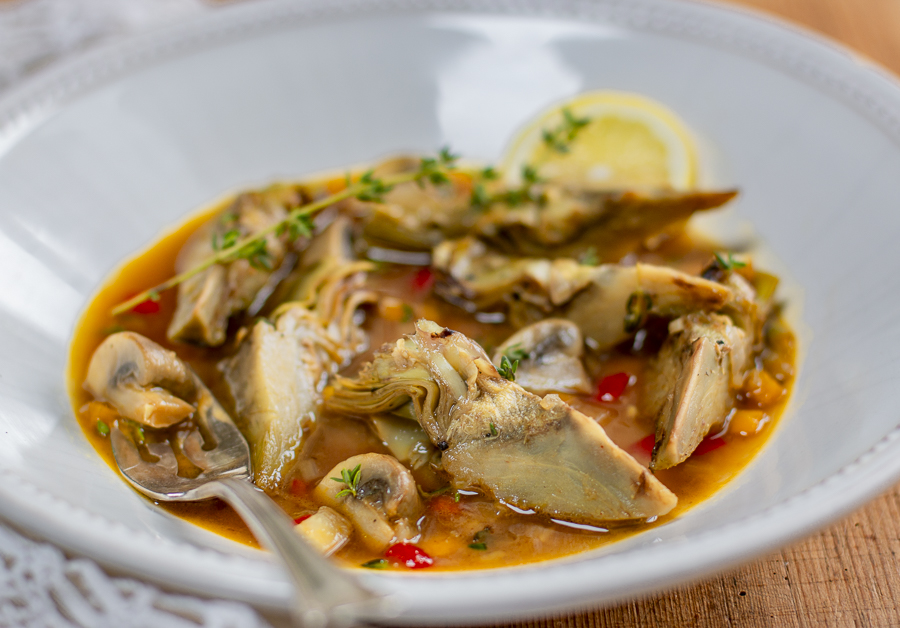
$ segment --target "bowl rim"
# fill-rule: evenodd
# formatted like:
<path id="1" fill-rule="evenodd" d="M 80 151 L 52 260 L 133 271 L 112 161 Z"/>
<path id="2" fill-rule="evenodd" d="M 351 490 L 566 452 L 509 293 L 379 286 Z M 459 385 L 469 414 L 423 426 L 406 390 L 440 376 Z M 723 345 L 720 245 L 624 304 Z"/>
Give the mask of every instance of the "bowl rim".
<path id="1" fill-rule="evenodd" d="M 56 63 L 19 83 L 0 98 L 0 155 L 73 100 L 146 66 L 198 50 L 311 22 L 348 17 L 427 13 L 497 14 L 584 20 L 695 41 L 764 62 L 841 100 L 875 124 L 900 146 L 900 84 L 884 69 L 835 42 L 797 26 L 748 9 L 687 0 L 559 0 L 551 5 L 535 0 L 259 0 L 254 3 L 229 5 L 184 21 L 102 45 Z M 433 582 L 465 583 L 471 590 L 500 577 L 510 583 L 503 591 L 475 598 L 464 608 L 451 602 L 449 615 L 413 605 L 410 612 L 397 620 L 402 623 L 470 622 L 516 618 L 630 598 L 718 571 L 790 542 L 842 516 L 889 487 L 900 478 L 900 429 L 897 425 L 852 462 L 816 484 L 748 518 L 691 535 L 682 542 L 591 557 L 559 560 L 506 569 L 407 576 L 365 575 L 365 581 L 376 589 L 406 589 L 409 596 L 426 595 Z M 287 587 L 275 566 L 266 558 L 254 559 L 142 534 L 51 495 L 6 468 L 0 471 L 0 512 L 9 522 L 78 554 L 86 555 L 115 570 L 181 590 L 236 599 L 275 609 L 287 608 Z M 243 572 L 241 577 L 198 584 L 211 565 L 230 565 Z M 659 568 L 650 576 L 629 565 L 630 557 L 652 552 Z M 597 559 L 611 572 L 598 593 Z M 134 543 L 135 535 L 146 537 L 151 543 Z M 174 569 L 171 557 L 180 556 Z"/>

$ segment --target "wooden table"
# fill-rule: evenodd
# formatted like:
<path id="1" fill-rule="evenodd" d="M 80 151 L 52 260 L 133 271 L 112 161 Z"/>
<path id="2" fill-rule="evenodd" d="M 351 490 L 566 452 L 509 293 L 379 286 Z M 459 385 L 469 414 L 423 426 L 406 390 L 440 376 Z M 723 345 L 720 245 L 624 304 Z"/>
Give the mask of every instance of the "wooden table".
<path id="1" fill-rule="evenodd" d="M 900 485 L 853 515 L 802 542 L 743 567 L 708 580 L 606 609 L 562 615 L 539 621 L 515 624 L 519 627 L 589 628 L 634 626 L 749 627 L 861 626 L 883 627 L 900 625 Z M 803 26 L 842 42 L 900 76 L 900 0 L 727 0 L 732 4 L 755 8 Z"/>

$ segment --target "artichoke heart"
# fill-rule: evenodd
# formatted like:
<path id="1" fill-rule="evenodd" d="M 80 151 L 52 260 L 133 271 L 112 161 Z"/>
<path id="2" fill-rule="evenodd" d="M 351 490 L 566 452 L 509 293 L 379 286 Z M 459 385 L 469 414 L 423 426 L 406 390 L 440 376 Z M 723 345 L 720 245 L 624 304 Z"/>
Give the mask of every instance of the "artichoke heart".
<path id="1" fill-rule="evenodd" d="M 272 490 L 283 488 L 290 467 L 303 443 L 305 431 L 314 424 L 327 379 L 367 345 L 366 336 L 354 320 L 354 314 L 360 306 L 374 299 L 374 294 L 363 288 L 371 264 L 351 260 L 324 252 L 302 268 L 302 281 L 291 296 L 294 300 L 284 303 L 273 313 L 272 320 L 262 319 L 256 322 L 244 337 L 237 353 L 222 363 L 221 367 L 235 403 L 237 422 L 250 445 L 255 481 L 261 487 Z M 337 220 L 315 239 L 343 246 L 344 239 L 333 234 L 342 233 L 350 227 L 345 220 Z"/>
<path id="2" fill-rule="evenodd" d="M 570 521 L 593 524 L 609 521 L 643 519 L 665 514 L 675 507 L 677 499 L 661 482 L 612 441 L 595 421 L 565 404 L 554 394 L 542 398 L 501 377 L 481 347 L 462 334 L 422 319 L 416 323 L 416 333 L 385 346 L 354 380 L 339 377 L 325 404 L 332 410 L 356 414 L 386 413 L 411 401 L 419 424 L 442 453 L 441 463 L 456 489 L 477 489 L 510 505 Z"/>

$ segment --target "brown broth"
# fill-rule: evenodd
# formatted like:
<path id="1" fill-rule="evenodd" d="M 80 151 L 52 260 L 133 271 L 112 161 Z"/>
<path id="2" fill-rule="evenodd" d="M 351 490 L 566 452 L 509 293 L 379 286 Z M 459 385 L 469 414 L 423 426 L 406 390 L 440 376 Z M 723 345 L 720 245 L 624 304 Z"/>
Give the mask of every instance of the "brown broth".
<path id="1" fill-rule="evenodd" d="M 782 400 L 766 410 L 767 419 L 759 433 L 748 437 L 728 431 L 722 436 L 725 446 L 692 458 L 672 469 L 657 472 L 657 477 L 678 496 L 678 505 L 671 513 L 651 523 L 618 524 L 604 531 L 579 530 L 538 515 L 521 514 L 480 495 L 464 496 L 456 502 L 448 493 L 429 499 L 416 544 L 436 559 L 433 569 L 454 570 L 508 566 L 555 558 L 599 547 L 669 521 L 716 493 L 743 469 L 768 439 L 788 397 L 794 360 L 793 337 L 787 331 L 765 351 L 764 362 L 772 365 L 787 388 Z M 170 343 L 164 334 L 175 305 L 175 291 L 162 293 L 158 313 L 110 316 L 112 306 L 174 274 L 174 259 L 190 234 L 222 205 L 192 218 L 121 267 L 106 282 L 86 308 L 72 341 L 68 371 L 68 384 L 74 412 L 88 440 L 112 468 L 116 469 L 109 441 L 96 430 L 96 421 L 103 418 L 110 425 L 115 418 L 113 410 L 93 400 L 82 387 L 91 355 L 109 333 L 125 329 L 140 333 L 176 352 L 195 369 L 220 400 L 228 399 L 215 364 L 236 350 L 232 341 L 215 350 Z M 422 316 L 464 333 L 488 348 L 498 346 L 513 330 L 508 326 L 477 323 L 470 315 L 419 287 L 422 277 L 414 267 L 387 266 L 377 271 L 367 285 L 384 295 L 379 311 L 370 311 L 364 324 L 374 349 L 414 330 L 412 321 Z M 312 513 L 317 507 L 307 493 L 334 465 L 355 454 L 372 451 L 388 453 L 364 421 L 322 413 L 303 450 L 328 442 L 327 447 L 315 449 L 286 495 L 272 495 L 291 517 Z M 636 386 L 630 386 L 618 401 L 607 403 L 585 396 L 561 395 L 571 405 L 599 421 L 611 438 L 646 466 L 651 456 L 639 443 L 652 432 L 651 422 L 636 412 Z M 256 542 L 239 517 L 221 501 L 213 500 L 201 503 L 158 504 L 168 512 L 230 539 L 256 547 Z M 683 233 L 666 239 L 654 250 L 634 256 L 641 261 L 672 264 L 688 272 L 697 273 L 711 256 L 712 248 L 692 242 Z M 625 371 L 640 379 L 648 356 L 624 350 L 593 357 L 586 364 L 597 382 L 605 375 Z M 336 556 L 346 564 L 357 565 L 378 557 L 353 541 Z M 373 355 L 371 349 L 353 361 L 343 373 L 352 374 Z M 486 551 L 469 548 L 476 534 L 485 530 L 479 537 L 487 546 Z M 737 407 L 752 407 L 748 400 L 737 399 Z M 402 310 L 405 302 L 413 312 Z"/>

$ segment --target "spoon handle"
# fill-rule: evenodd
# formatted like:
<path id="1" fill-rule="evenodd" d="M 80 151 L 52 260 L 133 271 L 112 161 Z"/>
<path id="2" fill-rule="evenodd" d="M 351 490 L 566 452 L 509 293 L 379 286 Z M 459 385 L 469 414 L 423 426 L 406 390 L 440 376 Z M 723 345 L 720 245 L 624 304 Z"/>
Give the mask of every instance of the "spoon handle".
<path id="1" fill-rule="evenodd" d="M 209 483 L 205 487 L 235 509 L 260 543 L 280 558 L 289 573 L 295 589 L 293 616 L 298 623 L 306 628 L 324 628 L 328 626 L 349 626 L 360 622 L 364 606 L 366 617 L 374 618 L 387 615 L 379 603 L 387 601 L 362 587 L 355 577 L 338 569 L 308 544 L 294 529 L 292 521 L 266 494 L 244 479 L 224 478 Z"/>

